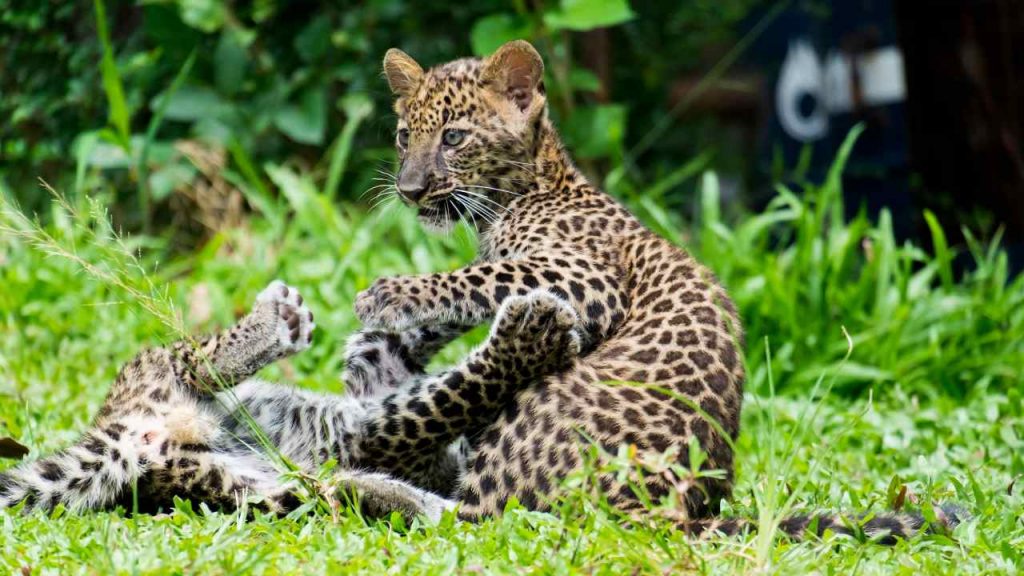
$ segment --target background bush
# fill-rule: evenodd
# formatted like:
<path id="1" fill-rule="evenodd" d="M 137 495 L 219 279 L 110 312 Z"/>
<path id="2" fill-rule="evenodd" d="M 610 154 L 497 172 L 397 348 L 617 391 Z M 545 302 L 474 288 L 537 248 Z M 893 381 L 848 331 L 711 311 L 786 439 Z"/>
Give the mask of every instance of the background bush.
<path id="1" fill-rule="evenodd" d="M 622 159 L 629 134 L 644 134 L 665 115 L 669 83 L 679 72 L 697 66 L 705 47 L 727 41 L 753 1 L 693 2 L 671 7 L 659 2 L 576 0 L 533 6 L 523 2 L 421 3 L 381 0 L 362 3 L 303 0 L 259 0 L 244 2 L 205 0 L 38 2 L 23 0 L 0 7 L 6 49 L 0 57 L 0 116 L 11 119 L 0 127 L 0 178 L 29 207 L 38 207 L 37 176 L 59 185 L 69 184 L 78 158 L 117 181 L 118 201 L 134 200 L 139 206 L 120 208 L 126 224 L 143 225 L 150 208 L 194 176 L 194 168 L 176 156 L 170 144 L 178 138 L 196 138 L 231 151 L 233 169 L 270 162 L 291 162 L 306 167 L 326 182 L 332 155 L 346 124 L 368 122 L 354 133 L 353 154 L 336 180 L 339 198 L 355 199 L 364 190 L 376 164 L 391 159 L 390 95 L 379 73 L 384 50 L 399 45 L 426 65 L 468 55 L 488 53 L 507 39 L 522 37 L 534 41 L 547 56 L 552 107 L 582 161 L 594 172 Z M 605 86 L 573 56 L 580 52 L 581 32 L 630 22 L 628 26 L 611 29 L 613 85 Z M 669 134 L 646 163 L 674 166 L 698 150 L 691 131 Z M 97 12 L 104 11 L 110 42 L 105 47 Z M 114 64 L 107 73 L 99 65 L 107 48 Z M 645 13 L 643 21 L 633 19 L 637 10 Z"/>

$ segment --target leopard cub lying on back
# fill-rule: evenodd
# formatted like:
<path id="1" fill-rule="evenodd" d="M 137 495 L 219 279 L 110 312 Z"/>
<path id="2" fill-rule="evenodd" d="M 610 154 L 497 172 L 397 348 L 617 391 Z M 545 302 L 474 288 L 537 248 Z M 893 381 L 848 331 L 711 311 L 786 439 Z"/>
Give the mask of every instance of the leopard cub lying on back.
<path id="1" fill-rule="evenodd" d="M 394 331 L 441 324 L 472 326 L 491 320 L 504 301 L 540 288 L 567 302 L 579 316 L 586 349 L 569 367 L 529 383 L 507 399 L 503 410 L 489 420 L 475 413 L 482 400 L 497 399 L 503 389 L 428 389 L 390 410 L 359 446 L 360 457 L 406 477 L 420 467 L 426 438 L 442 447 L 463 434 L 469 442 L 468 468 L 454 489 L 467 516 L 498 514 L 512 495 L 529 508 L 547 509 L 561 479 L 582 465 L 579 446 L 594 442 L 612 455 L 622 443 L 634 444 L 641 458 L 674 449 L 679 458 L 688 459 L 687 444 L 695 439 L 708 455 L 703 467 L 726 472 L 695 484 L 661 474 L 647 475 L 640 491 L 608 472 L 599 479 L 612 504 L 632 514 L 643 514 L 643 497 L 662 498 L 678 486 L 686 486 L 676 521 L 690 532 L 736 529 L 737 523 L 714 519 L 719 501 L 730 494 L 733 481 L 732 442 L 738 435 L 744 373 L 740 353 L 742 330 L 734 306 L 712 274 L 684 251 L 646 229 L 618 202 L 592 185 L 574 165 L 547 115 L 542 60 L 530 44 L 515 40 L 485 59 L 460 59 L 425 71 L 407 54 L 392 48 L 384 59 L 384 71 L 394 95 L 398 120 L 396 143 L 401 165 L 393 185 L 427 228 L 444 230 L 461 219 L 477 230 L 480 248 L 477 262 L 452 272 L 380 279 L 356 299 L 356 314 L 369 327 Z M 868 526 L 908 535 L 914 522 L 885 517 Z M 839 518 L 825 516 L 816 524 L 820 530 L 846 530 Z M 786 527 L 798 534 L 810 519 L 795 518 Z"/>
<path id="2" fill-rule="evenodd" d="M 230 329 L 195 343 L 184 341 L 142 352 L 121 370 L 97 416 L 78 442 L 53 454 L 0 472 L 0 509 L 22 504 L 24 510 L 51 510 L 60 504 L 74 511 L 136 505 L 145 511 L 171 507 L 174 496 L 232 510 L 246 502 L 272 512 L 286 512 L 299 504 L 309 487 L 282 476 L 281 455 L 306 474 L 312 474 L 331 459 L 340 465 L 319 489 L 330 497 L 332 485 L 346 496 L 354 495 L 365 514 L 378 517 L 397 511 L 409 517 L 422 513 L 435 519 L 455 502 L 387 475 L 357 469 L 352 449 L 388 406 L 407 394 L 406 388 L 434 387 L 457 381 L 473 386 L 519 387 L 519 378 L 535 378 L 538 371 L 556 370 L 579 352 L 575 316 L 567 306 L 547 294 L 535 293 L 505 303 L 486 343 L 470 354 L 465 363 L 435 375 L 424 374 L 420 366 L 458 332 L 447 329 L 409 331 L 401 337 L 371 332 L 359 334 L 349 344 L 347 377 L 352 391 L 343 395 L 311 393 L 250 378 L 265 365 L 308 348 L 314 327 L 313 316 L 295 289 L 275 281 L 260 294 L 252 311 Z M 446 446 L 423 456 L 427 464 L 415 480 L 422 486 L 449 485 L 465 464 L 463 454 Z M 509 372 L 521 360 L 532 367 Z"/>

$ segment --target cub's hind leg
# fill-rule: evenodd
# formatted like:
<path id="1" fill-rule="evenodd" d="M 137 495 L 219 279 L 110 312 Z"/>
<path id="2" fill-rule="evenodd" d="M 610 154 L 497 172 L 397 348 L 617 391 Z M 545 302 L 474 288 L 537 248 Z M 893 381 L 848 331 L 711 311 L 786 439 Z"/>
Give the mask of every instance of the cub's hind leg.
<path id="1" fill-rule="evenodd" d="M 385 517 L 396 511 L 408 520 L 418 515 L 422 515 L 435 522 L 440 519 L 442 512 L 455 508 L 456 502 L 442 497 L 385 474 L 354 471 L 341 471 L 336 476 L 335 481 L 339 487 L 338 492 L 340 498 L 355 498 L 355 503 L 364 514 L 370 517 L 379 518 Z"/>
<path id="2" fill-rule="evenodd" d="M 547 292 L 539 291 L 523 296 L 510 297 L 503 303 L 487 341 L 461 364 L 440 374 L 425 377 L 367 405 L 367 414 L 348 446 L 357 465 L 386 470 L 419 483 L 433 463 L 425 459 L 463 435 L 469 435 L 490 423 L 515 392 L 547 375 L 565 368 L 575 359 L 580 347 L 577 316 L 568 304 Z M 454 488 L 448 485 L 446 494 Z"/>
<path id="3" fill-rule="evenodd" d="M 437 352 L 469 328 L 465 326 L 444 324 L 436 326 L 412 328 L 399 333 L 366 330 L 355 333 L 347 342 L 345 354 L 346 359 L 343 377 L 346 395 L 360 399 L 390 393 L 400 388 L 410 386 L 426 377 L 425 367 Z M 448 445 L 438 445 L 427 449 L 428 453 L 421 456 L 415 470 L 404 475 L 410 482 L 440 494 L 451 495 L 456 487 L 458 477 L 464 472 L 467 458 L 466 441 L 461 437 Z"/>
<path id="4" fill-rule="evenodd" d="M 218 383 L 231 384 L 246 378 L 270 362 L 307 347 L 313 326 L 312 317 L 294 290 L 275 282 L 259 296 L 253 311 L 232 328 L 198 343 L 178 342 L 167 348 L 146 350 L 122 368 L 93 424 L 74 445 L 44 458 L 19 465 L 0 474 L 0 509 L 24 502 L 27 509 L 51 509 L 59 503 L 75 511 L 108 507 L 123 497 L 136 482 L 163 482 L 169 479 L 161 471 L 173 471 L 184 457 L 187 465 L 195 457 L 199 471 L 216 469 L 213 465 L 204 465 L 213 443 L 220 440 L 217 413 L 209 403 L 209 389 Z"/>
<path id="5" fill-rule="evenodd" d="M 324 496 L 330 494 L 330 498 L 339 504 L 351 505 L 368 518 L 386 518 L 396 511 L 409 522 L 419 515 L 436 522 L 445 510 L 455 509 L 456 502 L 385 474 L 350 470 L 341 470 L 329 479 L 312 488 Z M 254 508 L 277 514 L 285 514 L 293 511 L 301 505 L 309 490 L 294 481 L 282 484 L 263 493 L 253 504 Z"/>
<path id="6" fill-rule="evenodd" d="M 345 357 L 345 370 L 342 376 L 347 394 L 359 396 L 369 396 L 392 391 L 423 375 L 425 366 L 434 355 L 450 342 L 464 333 L 469 327 L 454 325 L 439 325 L 439 326 L 413 328 L 397 333 L 369 330 L 358 331 L 346 342 Z"/>

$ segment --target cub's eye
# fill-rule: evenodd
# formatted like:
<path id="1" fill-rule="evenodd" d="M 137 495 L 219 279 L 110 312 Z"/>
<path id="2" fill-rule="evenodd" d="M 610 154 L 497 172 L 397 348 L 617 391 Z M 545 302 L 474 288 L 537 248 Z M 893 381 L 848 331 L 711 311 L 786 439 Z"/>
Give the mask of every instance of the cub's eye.
<path id="1" fill-rule="evenodd" d="M 404 148 L 407 147 L 409 139 L 410 134 L 408 129 L 403 128 L 398 131 L 397 135 L 397 139 L 400 146 Z"/>
<path id="2" fill-rule="evenodd" d="M 442 136 L 443 144 L 447 146 L 452 147 L 459 145 L 465 139 L 466 132 L 462 130 L 453 129 L 449 129 L 444 131 Z"/>

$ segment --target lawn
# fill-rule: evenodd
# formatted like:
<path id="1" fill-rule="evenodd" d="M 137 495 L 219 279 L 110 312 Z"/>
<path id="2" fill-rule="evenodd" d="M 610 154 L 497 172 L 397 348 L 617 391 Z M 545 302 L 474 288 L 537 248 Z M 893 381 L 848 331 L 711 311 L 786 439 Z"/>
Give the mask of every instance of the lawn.
<path id="1" fill-rule="evenodd" d="M 714 174 L 703 176 L 700 225 L 690 226 L 638 196 L 629 203 L 655 230 L 692 249 L 716 271 L 735 295 L 748 328 L 748 383 L 734 497 L 723 506 L 727 514 L 757 517 L 761 531 L 742 537 L 692 541 L 666 527 L 627 528 L 583 488 L 560 515 L 527 512 L 512 504 L 505 516 L 475 525 L 444 518 L 438 526 L 365 520 L 353 513 L 275 518 L 215 512 L 184 501 L 164 515 L 133 517 L 122 512 L 22 516 L 0 511 L 0 569 L 7 573 L 286 573 L 290 572 L 441 573 L 799 573 L 846 574 L 1014 573 L 1024 566 L 1024 482 L 1013 483 L 1024 470 L 1024 406 L 1021 393 L 1024 362 L 1024 281 L 1006 278 L 1005 260 L 993 244 L 972 244 L 973 270 L 958 276 L 951 267 L 953 253 L 936 229 L 931 252 L 895 242 L 884 218 L 874 225 L 857 216 L 842 224 L 837 169 L 828 183 L 796 192 L 783 189 L 766 212 L 727 222 L 719 215 Z M 69 206 L 45 215 L 45 236 L 6 206 L 0 225 L 0 436 L 14 436 L 38 455 L 66 445 L 90 422 L 120 364 L 141 348 L 175 340 L 176 317 L 190 330 L 203 331 L 232 322 L 268 281 L 279 277 L 300 288 L 316 314 L 319 327 L 312 350 L 265 371 L 272 380 L 320 390 L 341 390 L 341 346 L 356 324 L 351 312 L 353 296 L 378 276 L 451 269 L 472 259 L 474 242 L 463 229 L 448 237 L 430 237 L 401 209 L 370 213 L 337 207 L 303 173 L 272 166 L 267 173 L 283 194 L 236 228 L 220 232 L 195 252 L 170 251 L 166 236 L 114 236 L 106 225 L 105 201 L 72 194 Z M 876 511 L 949 500 L 961 503 L 974 517 L 949 534 L 922 537 L 890 547 L 832 534 L 797 543 L 777 535 L 772 526 L 789 509 Z M 476 332 L 446 351 L 444 361 L 453 361 L 481 336 Z"/>

